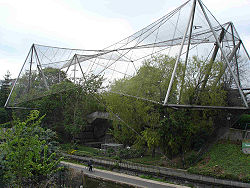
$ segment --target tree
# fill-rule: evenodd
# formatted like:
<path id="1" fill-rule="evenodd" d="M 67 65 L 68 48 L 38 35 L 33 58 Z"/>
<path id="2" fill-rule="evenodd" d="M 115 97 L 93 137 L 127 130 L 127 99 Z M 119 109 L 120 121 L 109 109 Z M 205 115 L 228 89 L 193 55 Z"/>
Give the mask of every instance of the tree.
<path id="1" fill-rule="evenodd" d="M 55 144 L 52 139 L 54 135 L 53 132 L 44 129 L 40 127 L 41 122 L 44 116 L 39 118 L 39 112 L 35 110 L 36 111 L 32 111 L 25 121 L 15 120 L 13 127 L 1 135 L 4 140 L 3 144 L 0 145 L 0 163 L 3 168 L 4 172 L 4 178 L 6 182 L 8 179 L 10 186 L 36 186 L 46 181 L 58 171 L 62 168 L 58 166 L 60 161 L 56 155 L 56 149 Z"/>
<path id="2" fill-rule="evenodd" d="M 83 131 L 85 127 L 87 124 L 87 115 L 95 111 L 97 111 L 101 108 L 101 104 L 95 99 L 98 98 L 98 94 L 95 93 L 100 89 L 103 82 L 103 77 L 101 76 L 89 75 L 91 76 L 84 76 L 84 79 L 78 80 L 80 81 L 76 84 L 72 83 L 72 89 L 65 92 L 64 101 L 63 99 L 64 106 L 63 113 L 65 130 L 70 134 L 72 141 L 75 141 L 76 136 L 82 131 Z"/>
<path id="3" fill-rule="evenodd" d="M 144 143 L 137 140 L 143 139 L 137 136 L 140 134 L 147 143 L 147 145 L 152 151 L 152 156 L 155 156 L 155 148 L 159 146 L 160 141 L 160 137 L 158 129 L 161 116 L 159 105 L 146 101 L 125 96 L 114 94 L 121 92 L 130 95 L 161 102 L 164 100 L 171 74 L 170 73 L 173 68 L 175 60 L 174 58 L 170 58 L 166 56 L 157 56 L 144 62 L 142 67 L 140 68 L 135 76 L 129 79 L 123 78 L 125 79 L 116 80 L 111 86 L 111 94 L 106 93 L 105 99 L 108 106 L 112 111 L 119 115 L 120 118 L 125 121 L 128 127 L 118 121 L 114 121 L 112 133 L 116 139 L 125 145 L 132 145 L 137 142 L 143 144 Z M 170 101 L 174 103 L 177 101 L 176 94 L 171 91 L 171 96 Z M 175 81 L 172 88 L 176 88 L 178 81 Z M 177 74 L 179 75 L 181 69 L 177 69 Z"/>
<path id="4" fill-rule="evenodd" d="M 51 129 L 57 132 L 60 137 L 64 139 L 60 141 L 75 141 L 81 131 L 83 131 L 87 122 L 87 115 L 95 111 L 103 110 L 100 103 L 96 99 L 98 96 L 97 92 L 101 87 L 103 80 L 104 79 L 100 76 L 89 75 L 91 76 L 85 76 L 84 79 L 78 79 L 78 82 L 76 84 L 67 79 L 65 79 L 59 83 L 52 81 L 49 90 L 39 94 L 44 97 L 42 97 L 23 103 L 21 107 L 33 108 L 35 107 L 40 109 L 41 113 L 46 115 L 43 122 L 43 126 Z M 46 72 L 53 73 L 57 73 L 57 71 L 51 68 L 44 71 L 45 76 L 50 75 Z M 17 115 L 19 117 L 25 116 L 24 111 L 19 111 Z M 57 76 L 56 76 L 51 78 L 57 80 Z M 28 92 L 27 97 L 28 98 L 30 94 Z M 62 76 L 64 74 L 61 72 Z"/>
<path id="5" fill-rule="evenodd" d="M 128 94 L 134 96 L 138 96 L 146 99 L 150 99 L 159 102 L 163 102 L 167 91 L 168 85 L 170 81 L 171 75 L 176 59 L 168 57 L 169 56 L 160 55 L 151 58 L 143 62 L 143 64 L 137 72 L 137 74 L 131 78 L 125 79 L 127 78 L 120 79 L 115 81 L 111 86 L 111 91 L 116 92 L 120 92 Z M 175 91 L 179 81 L 178 79 L 175 79 L 171 93 L 170 102 L 175 103 L 177 99 Z M 181 73 L 182 67 L 180 64 L 177 70 L 176 75 L 179 77 Z"/>
<path id="6" fill-rule="evenodd" d="M 190 150 L 201 146 L 212 132 L 214 128 L 215 118 L 219 116 L 219 112 L 214 110 L 190 111 L 192 110 L 172 110 L 147 101 L 149 99 L 154 101 L 163 102 L 165 97 L 175 61 L 175 58 L 170 58 L 166 56 L 156 56 L 145 61 L 138 71 L 137 74 L 130 78 L 117 80 L 111 85 L 110 89 L 112 93 L 105 95 L 106 102 L 110 110 L 116 113 L 130 128 L 118 121 L 114 121 L 112 133 L 118 141 L 126 145 L 132 145 L 138 143 L 145 144 L 137 140 L 142 139 L 135 132 L 141 134 L 146 142 L 148 148 L 152 150 L 152 155 L 154 155 L 154 149 L 159 147 L 171 158 L 179 154 L 183 155 Z M 223 67 L 221 63 L 219 62 L 211 67 L 211 71 L 205 89 L 201 87 L 207 67 L 205 62 L 193 56 L 189 61 L 185 76 L 185 82 L 183 82 L 184 68 L 181 63 L 176 73 L 169 99 L 169 103 L 178 104 L 208 105 L 221 106 L 226 105 L 226 92 L 223 87 L 223 82 L 215 85 L 214 82 Z M 126 95 L 137 96 L 146 100 L 137 99 Z M 125 96 L 113 93 L 126 93 Z"/>
<path id="7" fill-rule="evenodd" d="M 4 80 L 0 89 L 0 124 L 5 123 L 11 120 L 11 111 L 12 110 L 3 108 L 6 102 L 10 92 L 12 83 L 11 82 L 11 75 L 9 71 L 8 70 L 4 77 Z"/>

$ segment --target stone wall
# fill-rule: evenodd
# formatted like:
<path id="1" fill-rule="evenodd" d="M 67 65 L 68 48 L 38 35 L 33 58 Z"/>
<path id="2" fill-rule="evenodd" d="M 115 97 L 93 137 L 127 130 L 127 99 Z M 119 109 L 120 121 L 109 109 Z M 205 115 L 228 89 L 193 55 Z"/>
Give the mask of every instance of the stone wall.
<path id="1" fill-rule="evenodd" d="M 111 126 L 110 120 L 103 118 L 105 119 L 99 118 L 101 117 L 97 117 L 91 120 L 93 120 L 92 122 L 85 126 L 85 127 L 84 131 L 83 131 L 76 136 L 78 137 L 76 137 L 82 144 L 91 143 L 96 144 L 92 147 L 100 147 L 102 142 L 103 143 L 104 143 L 106 139 L 107 135 L 106 133 Z"/>
<path id="2" fill-rule="evenodd" d="M 248 131 L 237 129 L 229 128 L 231 129 L 228 129 L 224 135 L 219 138 L 222 139 L 226 139 L 234 141 L 242 141 L 244 139 L 250 139 L 250 133 L 249 129 Z"/>

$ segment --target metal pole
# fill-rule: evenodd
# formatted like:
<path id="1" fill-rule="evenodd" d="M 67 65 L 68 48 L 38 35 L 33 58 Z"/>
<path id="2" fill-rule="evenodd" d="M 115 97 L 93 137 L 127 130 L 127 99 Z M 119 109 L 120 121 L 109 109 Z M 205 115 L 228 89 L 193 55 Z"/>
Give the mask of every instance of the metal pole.
<path id="1" fill-rule="evenodd" d="M 235 56 L 234 54 L 235 60 L 237 73 L 237 77 L 239 82 L 240 87 L 241 85 L 239 74 L 239 69 L 237 57 L 236 53 L 235 51 Z M 232 23 L 230 23 L 230 24 L 232 35 L 233 45 L 235 49 L 236 44 L 235 43 L 235 41 L 234 32 Z"/>
<path id="2" fill-rule="evenodd" d="M 207 69 L 204 77 L 202 87 L 201 85 L 202 90 L 205 89 L 206 85 L 208 81 L 209 77 L 210 74 L 215 60 L 219 49 L 219 47 L 215 42 L 215 47 L 211 58 L 209 62 L 208 67 Z M 226 32 L 224 28 L 222 26 L 222 28 L 219 38 L 219 42 L 221 43 L 224 37 L 225 33 Z"/>
<path id="3" fill-rule="evenodd" d="M 237 78 L 234 73 L 231 67 L 227 57 L 223 49 L 222 48 L 220 43 L 213 28 L 211 23 L 207 15 L 201 2 L 201 0 L 198 0 L 199 3 L 205 17 L 215 38 L 216 41 L 226 62 L 232 75 L 235 82 L 240 93 L 242 99 L 246 107 L 249 108 L 248 104 L 243 93 L 241 89 L 238 81 Z"/>
<path id="4" fill-rule="evenodd" d="M 171 79 L 169 84 L 166 96 L 164 102 L 164 106 L 167 103 L 169 96 L 172 86 L 173 82 L 177 67 L 180 57 L 182 53 L 182 51 L 184 44 L 187 33 L 189 28 L 193 13 L 195 9 L 196 0 L 194 0 L 191 12 L 190 13 L 189 19 L 187 25 L 182 41 L 179 53 L 175 64 L 174 69 L 172 73 Z"/>
<path id="5" fill-rule="evenodd" d="M 233 49 L 231 53 L 228 58 L 229 63 L 231 63 L 232 60 L 238 48 L 240 47 L 241 41 L 239 41 L 239 42 Z M 213 85 L 216 86 L 219 81 L 225 72 L 227 67 L 227 64 L 223 67 L 222 72 L 221 70 L 215 81 Z"/>
<path id="6" fill-rule="evenodd" d="M 247 50 L 246 49 L 244 45 L 244 43 L 242 43 L 242 45 L 246 54 L 248 58 L 249 60 L 250 58 L 250 57 Z"/>
<path id="7" fill-rule="evenodd" d="M 29 77 L 28 88 L 28 92 L 29 92 L 31 85 L 31 76 L 32 72 L 31 72 L 33 57 L 34 47 L 34 43 L 31 48 L 31 57 L 30 66 Z"/>
<path id="8" fill-rule="evenodd" d="M 67 68 L 66 73 L 66 75 L 69 69 L 72 64 L 73 61 L 76 54 L 75 54 L 70 61 L 70 62 Z"/>
<path id="9" fill-rule="evenodd" d="M 78 57 L 76 55 L 76 59 L 82 73 L 84 79 L 86 82 L 86 79 L 84 75 L 84 73 L 80 64 Z"/>
<path id="10" fill-rule="evenodd" d="M 34 46 L 34 48 L 35 54 L 37 58 L 38 63 L 40 67 L 40 69 L 44 83 L 45 83 L 45 87 L 46 87 L 48 91 L 49 89 L 49 88 L 44 74 L 42 68 L 38 55 L 36 50 Z"/>
<path id="11" fill-rule="evenodd" d="M 185 76 L 186 69 L 188 58 L 190 46 L 191 41 L 191 37 L 193 28 L 193 24 L 195 12 L 195 11 L 194 9 L 192 16 L 191 24 L 190 25 L 190 29 L 188 43 L 186 54 L 185 62 L 184 66 L 183 75 L 181 82 L 181 87 L 179 97 L 179 104 L 181 100 L 182 90 L 183 92 L 183 87 Z M 195 4 L 194 6 L 196 6 L 196 1 L 194 2 Z"/>
<path id="12" fill-rule="evenodd" d="M 61 78 L 60 75 L 61 69 L 59 69 L 58 82 L 59 84 L 61 82 Z"/>
<path id="13" fill-rule="evenodd" d="M 178 109 L 181 108 L 197 109 L 220 109 L 224 110 L 222 109 L 227 110 L 225 109 L 230 110 L 248 110 L 248 108 L 244 107 L 233 107 L 217 106 L 210 106 L 194 105 L 189 105 L 173 104 L 167 104 L 162 106 L 171 107 L 173 108 L 174 107 Z"/>
<path id="14" fill-rule="evenodd" d="M 27 60 L 31 52 L 32 48 L 31 46 L 29 53 L 27 54 L 29 55 L 27 55 L 23 65 L 20 71 L 18 76 L 13 85 L 10 93 L 8 97 L 4 106 L 6 108 L 9 101 L 10 97 L 11 96 L 14 89 L 16 85 L 17 81 L 18 81 L 22 71 Z"/>
<path id="15" fill-rule="evenodd" d="M 243 42 L 242 41 L 242 45 L 246 54 L 248 58 L 249 60 L 250 58 L 250 57 L 247 50 L 246 49 Z M 233 23 L 231 23 L 233 27 L 235 30 L 235 32 L 237 36 L 237 38 L 241 40 L 237 31 L 236 28 L 235 28 Z"/>

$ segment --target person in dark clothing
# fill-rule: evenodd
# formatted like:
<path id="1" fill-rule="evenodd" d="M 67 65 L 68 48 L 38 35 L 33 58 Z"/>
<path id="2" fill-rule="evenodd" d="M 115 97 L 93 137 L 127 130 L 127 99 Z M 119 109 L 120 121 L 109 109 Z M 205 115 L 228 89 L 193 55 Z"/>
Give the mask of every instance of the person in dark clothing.
<path id="1" fill-rule="evenodd" d="M 92 171 L 93 166 L 93 162 L 94 161 L 90 160 L 88 162 L 89 171 L 91 171 L 92 173 L 93 169 Z"/>

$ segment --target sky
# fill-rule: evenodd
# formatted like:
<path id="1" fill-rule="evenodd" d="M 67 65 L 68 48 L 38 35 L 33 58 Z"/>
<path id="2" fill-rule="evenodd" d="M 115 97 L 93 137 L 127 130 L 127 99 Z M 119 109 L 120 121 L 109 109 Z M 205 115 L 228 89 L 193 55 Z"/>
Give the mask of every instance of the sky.
<path id="1" fill-rule="evenodd" d="M 3 79 L 4 74 L 9 70 L 13 79 L 17 76 L 32 44 L 40 44 L 52 46 L 64 47 L 82 49 L 101 49 L 114 43 L 130 35 L 151 23 L 169 12 L 187 0 L 90 0 L 0 0 L 0 79 Z M 221 24 L 229 21 L 233 22 L 249 53 L 250 51 L 250 0 L 203 0 L 204 3 Z"/>

